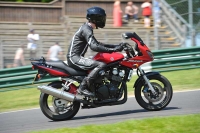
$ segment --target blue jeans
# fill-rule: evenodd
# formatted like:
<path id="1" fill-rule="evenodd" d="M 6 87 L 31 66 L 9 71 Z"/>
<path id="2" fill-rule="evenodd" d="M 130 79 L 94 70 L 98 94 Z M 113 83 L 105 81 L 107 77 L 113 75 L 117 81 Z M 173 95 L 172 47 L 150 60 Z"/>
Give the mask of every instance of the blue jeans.
<path id="1" fill-rule="evenodd" d="M 137 14 L 135 14 L 132 16 L 128 14 L 127 13 L 125 19 L 128 20 L 132 18 L 135 18 L 133 19 L 138 20 L 138 18 Z"/>
<path id="2" fill-rule="evenodd" d="M 138 15 L 136 14 L 134 14 L 133 17 L 135 20 L 138 20 Z"/>

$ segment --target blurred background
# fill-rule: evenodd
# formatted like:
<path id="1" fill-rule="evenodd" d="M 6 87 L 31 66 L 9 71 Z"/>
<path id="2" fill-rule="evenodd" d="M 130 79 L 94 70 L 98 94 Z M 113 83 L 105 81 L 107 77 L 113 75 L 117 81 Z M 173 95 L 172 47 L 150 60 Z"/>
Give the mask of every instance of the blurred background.
<path id="1" fill-rule="evenodd" d="M 120 35 L 125 32 L 136 32 L 143 40 L 148 47 L 152 50 L 174 49 L 179 48 L 187 48 L 200 46 L 200 0 L 158 0 L 159 4 L 160 21 L 159 26 L 155 26 L 154 13 L 154 3 L 156 0 L 150 0 L 152 7 L 152 15 L 150 15 L 150 27 L 144 27 L 144 17 L 142 14 L 142 10 L 141 5 L 147 0 L 136 0 L 132 1 L 134 5 L 138 7 L 138 21 L 131 19 L 127 21 L 125 18 L 125 8 L 127 5 L 128 0 L 121 0 L 120 6 L 121 10 L 121 20 L 114 19 L 114 0 L 52 0 L 29 0 L 1 0 L 0 3 L 0 69 L 15 67 L 13 65 L 17 50 L 23 45 L 23 52 L 25 63 L 24 65 L 30 65 L 30 50 L 26 48 L 29 42 L 27 38 L 30 30 L 34 29 L 35 34 L 39 34 L 39 39 L 36 40 L 37 47 L 36 52 L 36 57 L 38 58 L 42 56 L 46 57 L 49 48 L 57 42 L 58 42 L 63 51 L 65 57 L 72 37 L 72 36 L 83 23 L 87 21 L 85 17 L 86 15 L 86 11 L 89 7 L 98 6 L 104 8 L 107 14 L 107 20 L 105 28 L 101 29 L 94 29 L 94 34 L 98 41 L 109 44 L 117 44 L 123 41 Z M 87 56 L 91 56 L 96 54 L 88 49 Z M 117 21 L 121 21 L 121 25 L 116 26 L 112 25 Z"/>

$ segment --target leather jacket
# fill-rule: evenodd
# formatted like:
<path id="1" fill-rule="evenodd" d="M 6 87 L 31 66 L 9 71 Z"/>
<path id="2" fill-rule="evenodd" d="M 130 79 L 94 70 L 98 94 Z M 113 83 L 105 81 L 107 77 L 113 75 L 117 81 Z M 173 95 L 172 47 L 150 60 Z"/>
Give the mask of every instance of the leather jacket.
<path id="1" fill-rule="evenodd" d="M 100 52 L 105 52 L 107 53 L 114 52 L 115 45 L 104 44 L 97 41 L 93 34 L 93 30 L 92 26 L 88 23 L 86 23 L 82 25 L 74 35 L 70 44 L 68 51 L 67 58 L 71 60 L 73 60 L 73 62 L 77 62 L 81 57 L 85 57 L 84 56 L 87 51 L 88 47 L 90 47 L 93 51 Z"/>

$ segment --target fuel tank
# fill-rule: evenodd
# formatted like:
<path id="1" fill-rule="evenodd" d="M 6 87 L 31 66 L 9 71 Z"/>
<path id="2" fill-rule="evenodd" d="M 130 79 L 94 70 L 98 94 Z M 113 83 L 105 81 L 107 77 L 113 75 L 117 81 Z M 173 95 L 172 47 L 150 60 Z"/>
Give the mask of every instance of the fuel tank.
<path id="1" fill-rule="evenodd" d="M 122 53 L 114 52 L 112 53 L 98 53 L 92 58 L 95 60 L 103 62 L 107 64 L 120 60 L 124 58 L 124 55 Z"/>

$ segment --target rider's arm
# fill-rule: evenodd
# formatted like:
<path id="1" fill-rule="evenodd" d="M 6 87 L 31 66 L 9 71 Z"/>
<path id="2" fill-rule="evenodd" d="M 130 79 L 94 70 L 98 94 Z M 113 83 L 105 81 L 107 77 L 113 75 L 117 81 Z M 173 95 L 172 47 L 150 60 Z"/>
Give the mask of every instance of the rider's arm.
<path id="1" fill-rule="evenodd" d="M 97 41 L 92 32 L 90 29 L 85 28 L 83 31 L 83 35 L 88 43 L 90 48 L 95 51 L 98 52 L 113 52 L 116 51 L 112 48 L 106 47 L 101 43 Z"/>
<path id="2" fill-rule="evenodd" d="M 108 44 L 100 43 L 103 45 L 108 48 L 114 48 L 119 44 Z"/>

